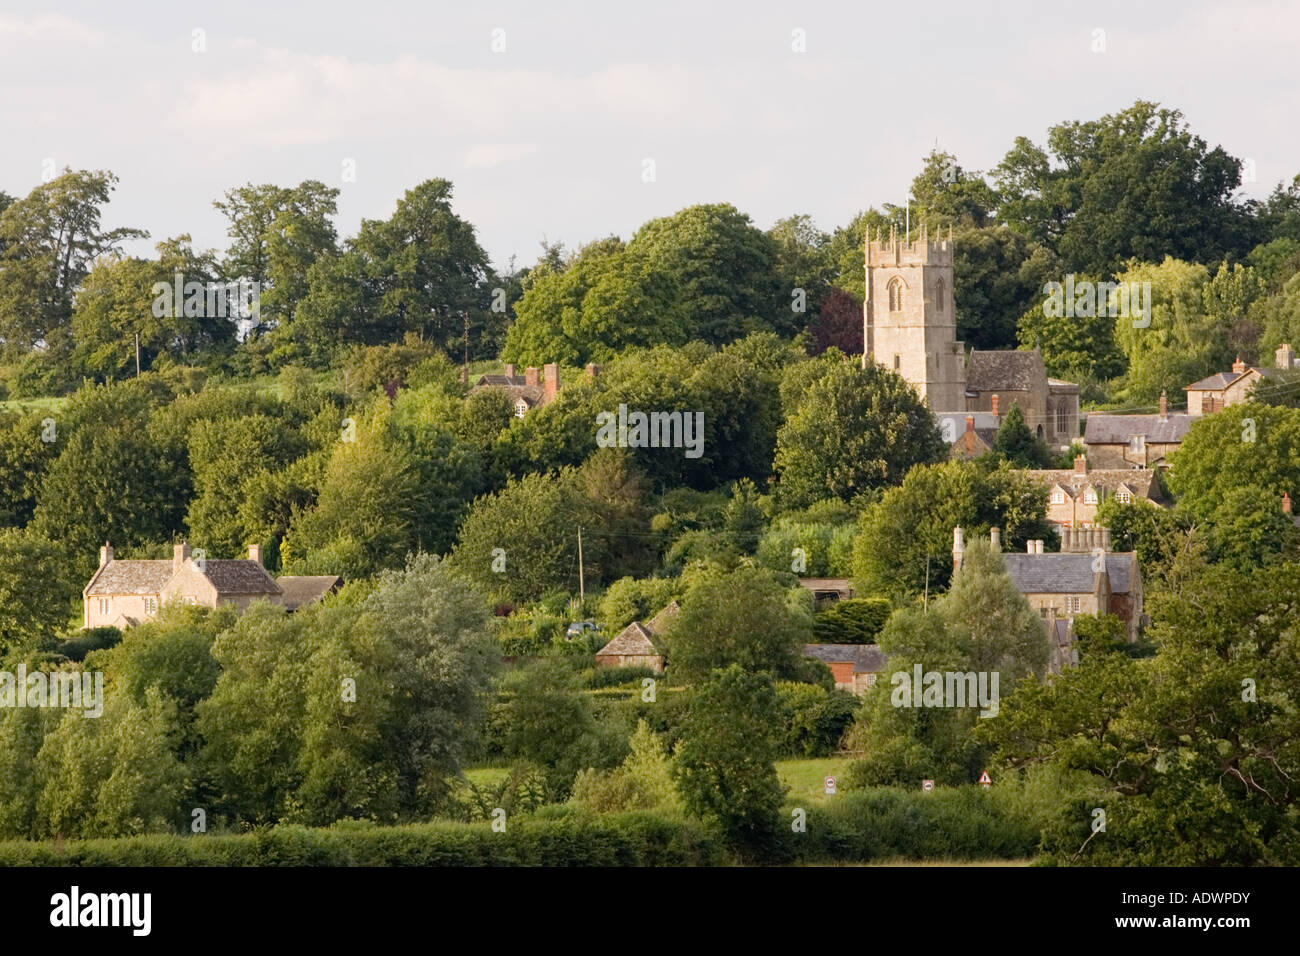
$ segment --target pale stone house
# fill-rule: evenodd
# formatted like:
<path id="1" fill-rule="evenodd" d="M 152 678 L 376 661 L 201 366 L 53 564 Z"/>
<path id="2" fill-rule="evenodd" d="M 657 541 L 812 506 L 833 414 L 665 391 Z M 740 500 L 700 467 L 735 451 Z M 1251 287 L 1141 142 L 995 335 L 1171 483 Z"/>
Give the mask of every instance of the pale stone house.
<path id="1" fill-rule="evenodd" d="M 1043 487 L 1048 501 L 1045 518 L 1059 529 L 1066 527 L 1090 527 L 1099 507 L 1112 497 L 1125 504 L 1142 499 L 1161 504 L 1163 500 L 1154 469 L 1112 469 L 1090 470 L 1085 455 L 1076 455 L 1074 470 L 1047 469 L 1043 470 L 1021 470 L 1023 474 Z"/>
<path id="2" fill-rule="evenodd" d="M 1085 428 L 1084 445 L 1088 461 L 1099 469 L 1168 468 L 1168 457 L 1180 447 L 1194 419 L 1192 415 L 1168 412 L 1166 395 L 1161 394 L 1158 414 L 1127 414 L 1093 413 L 1088 415 Z"/>
<path id="3" fill-rule="evenodd" d="M 110 543 L 100 549 L 99 567 L 83 591 L 83 627 L 113 626 L 125 629 L 155 616 L 162 605 L 174 602 L 211 607 L 226 603 L 243 610 L 259 598 L 286 605 L 291 610 L 322 597 L 341 582 L 337 576 L 282 577 L 277 583 L 263 567 L 260 545 L 250 545 L 248 559 L 212 559 L 192 556 L 188 543 L 174 545 L 172 559 L 117 559 Z"/>

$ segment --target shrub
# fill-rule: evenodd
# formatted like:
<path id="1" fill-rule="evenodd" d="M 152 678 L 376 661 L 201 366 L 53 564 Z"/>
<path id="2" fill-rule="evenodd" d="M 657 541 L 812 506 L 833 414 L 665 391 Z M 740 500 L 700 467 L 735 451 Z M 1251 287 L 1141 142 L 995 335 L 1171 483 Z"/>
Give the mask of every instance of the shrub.
<path id="1" fill-rule="evenodd" d="M 837 601 L 815 615 L 813 625 L 814 639 L 819 643 L 860 644 L 873 643 L 889 618 L 891 609 L 888 600 L 878 597 Z"/>
<path id="2" fill-rule="evenodd" d="M 834 751 L 848 726 L 852 723 L 858 700 L 850 693 L 805 683 L 779 682 L 776 686 L 783 707 L 784 729 L 780 747 L 783 754 L 809 757 L 826 756 Z"/>

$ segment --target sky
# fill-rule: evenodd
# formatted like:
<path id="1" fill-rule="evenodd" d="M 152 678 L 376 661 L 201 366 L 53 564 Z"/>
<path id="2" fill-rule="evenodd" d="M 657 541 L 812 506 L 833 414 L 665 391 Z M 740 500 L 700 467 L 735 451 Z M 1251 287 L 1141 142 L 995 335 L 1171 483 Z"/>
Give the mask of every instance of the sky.
<path id="1" fill-rule="evenodd" d="M 325 0 L 310 3 L 56 2 L 37 5 L 0 0 L 0 190 L 24 196 L 52 169 L 108 169 L 120 178 L 103 224 L 144 228 L 152 238 L 126 248 L 143 256 L 161 239 L 188 232 L 197 248 L 225 248 L 225 221 L 211 204 L 228 189 L 249 182 L 289 185 L 312 178 L 340 188 L 338 231 L 351 236 L 363 218 L 387 218 L 404 191 L 431 177 L 451 180 L 455 212 L 470 221 L 497 268 L 535 262 L 543 239 L 571 247 L 611 234 L 629 238 L 640 224 L 697 202 L 731 202 L 763 229 L 789 214 L 806 213 L 828 232 L 869 206 L 902 201 L 926 154 L 937 145 L 973 171 L 993 168 L 1020 135 L 1043 145 L 1049 126 L 1114 113 L 1142 98 L 1180 109 L 1198 136 L 1248 161 L 1255 175 L 1241 193 L 1259 198 L 1300 171 L 1300 86 L 1294 43 L 1300 32 L 1300 3 L 1271 0 L 1089 3 L 995 2 L 608 2 L 461 3 Z"/>

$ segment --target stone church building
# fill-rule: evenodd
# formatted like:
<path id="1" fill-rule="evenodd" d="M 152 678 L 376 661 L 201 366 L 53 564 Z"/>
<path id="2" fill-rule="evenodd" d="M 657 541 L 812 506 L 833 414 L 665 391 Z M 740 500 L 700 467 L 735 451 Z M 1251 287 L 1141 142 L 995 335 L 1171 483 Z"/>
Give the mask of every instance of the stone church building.
<path id="1" fill-rule="evenodd" d="M 1067 448 L 1079 435 L 1079 385 L 1049 378 L 1039 351 L 972 351 L 968 357 L 963 343 L 956 340 L 956 320 L 953 290 L 953 239 L 930 241 L 923 226 L 919 238 L 900 241 L 892 230 L 888 240 L 867 238 L 866 249 L 866 298 L 864 306 L 864 367 L 869 357 L 903 377 L 939 417 L 983 411 L 998 421 L 1016 403 L 1031 432 L 1057 450 Z M 963 430 L 947 435 L 949 442 L 957 442 Z"/>

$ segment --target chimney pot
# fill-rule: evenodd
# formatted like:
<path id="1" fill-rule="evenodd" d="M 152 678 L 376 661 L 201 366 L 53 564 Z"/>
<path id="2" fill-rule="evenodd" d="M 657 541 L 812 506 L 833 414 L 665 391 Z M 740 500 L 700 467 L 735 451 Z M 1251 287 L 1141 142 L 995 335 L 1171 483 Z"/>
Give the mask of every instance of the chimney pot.
<path id="1" fill-rule="evenodd" d="M 179 571 L 182 566 L 190 556 L 190 549 L 187 541 L 174 545 L 173 568 L 174 572 Z"/>
<path id="2" fill-rule="evenodd" d="M 1074 460 L 1074 471 L 1076 475 L 1087 475 L 1087 461 L 1084 454 L 1077 454 Z"/>
<path id="3" fill-rule="evenodd" d="M 1232 367 L 1233 372 L 1240 375 L 1246 371 L 1246 367 L 1238 355 Z"/>
<path id="4" fill-rule="evenodd" d="M 995 418 L 999 416 L 999 397 L 997 394 L 993 394 L 991 398 L 991 410 L 992 414 Z"/>
<path id="5" fill-rule="evenodd" d="M 262 548 L 260 544 L 249 544 L 248 559 L 258 564 L 259 566 L 262 565 Z"/>

